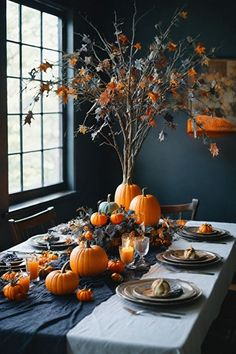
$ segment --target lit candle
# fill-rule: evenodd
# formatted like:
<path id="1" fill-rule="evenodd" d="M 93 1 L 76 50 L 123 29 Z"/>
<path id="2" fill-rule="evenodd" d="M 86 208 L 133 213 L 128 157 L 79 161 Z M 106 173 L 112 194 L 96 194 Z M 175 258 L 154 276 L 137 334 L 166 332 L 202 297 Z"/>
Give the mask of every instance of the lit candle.
<path id="1" fill-rule="evenodd" d="M 132 246 L 128 246 L 126 247 L 122 247 L 121 250 L 120 254 L 122 262 L 126 264 L 128 264 L 132 262 L 134 258 L 134 248 Z"/>

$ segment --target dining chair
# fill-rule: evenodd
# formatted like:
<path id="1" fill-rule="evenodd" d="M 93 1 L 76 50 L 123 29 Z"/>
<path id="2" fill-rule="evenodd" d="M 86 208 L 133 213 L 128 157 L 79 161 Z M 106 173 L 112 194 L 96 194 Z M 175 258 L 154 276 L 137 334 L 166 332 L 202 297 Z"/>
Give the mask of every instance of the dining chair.
<path id="1" fill-rule="evenodd" d="M 199 204 L 199 200 L 195 198 L 194 197 L 190 203 L 181 204 L 169 205 L 161 205 L 161 215 L 165 217 L 170 216 L 177 215 L 179 219 L 183 219 L 183 213 L 191 213 L 191 220 L 195 220 Z"/>
<path id="2" fill-rule="evenodd" d="M 56 225 L 56 213 L 54 207 L 51 206 L 44 210 L 33 215 L 17 220 L 13 219 L 9 219 L 9 224 L 13 239 L 14 244 L 18 244 L 24 241 L 28 238 L 34 234 L 39 233 L 43 233 L 48 231 L 48 228 L 52 227 Z"/>

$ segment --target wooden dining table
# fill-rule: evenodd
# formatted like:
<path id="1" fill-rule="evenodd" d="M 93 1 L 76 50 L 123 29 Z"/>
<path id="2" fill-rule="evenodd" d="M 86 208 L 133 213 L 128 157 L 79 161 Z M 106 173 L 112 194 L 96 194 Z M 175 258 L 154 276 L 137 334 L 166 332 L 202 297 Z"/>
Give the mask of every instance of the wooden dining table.
<path id="1" fill-rule="evenodd" d="M 134 310 L 143 309 L 143 306 L 122 299 L 115 292 L 115 288 L 109 282 L 107 287 L 100 287 L 93 289 L 96 300 L 94 304 L 83 304 L 83 316 L 75 317 L 75 311 L 79 310 L 80 303 L 73 300 L 71 304 L 75 310 L 69 318 L 61 321 L 64 325 L 63 333 L 64 339 L 61 343 L 61 353 L 76 354 L 144 354 L 157 354 L 161 353 L 176 354 L 200 354 L 202 343 L 212 322 L 217 316 L 236 268 L 236 248 L 235 244 L 236 234 L 236 223 L 220 223 L 210 222 L 216 228 L 227 230 L 231 236 L 218 242 L 191 242 L 178 236 L 173 242 L 169 249 L 185 249 L 191 245 L 196 249 L 214 252 L 222 257 L 221 261 L 206 268 L 196 269 L 188 269 L 169 267 L 162 263 L 155 261 L 148 271 L 142 275 L 143 279 L 155 278 L 176 279 L 192 282 L 202 290 L 202 294 L 196 301 L 176 306 L 155 307 L 154 312 L 137 315 L 127 310 L 127 308 Z M 41 328 L 35 333 L 31 333 L 35 343 L 42 343 L 40 350 L 47 354 L 48 349 L 43 350 L 43 343 L 57 338 L 55 334 L 50 334 L 50 328 Z M 5 329 L 1 323 L 1 314 L 0 317 L 0 340 L 4 336 L 12 336 L 12 341 L 20 334 L 16 328 L 12 330 L 11 326 L 7 327 L 8 321 L 7 316 L 4 321 Z M 11 248 L 10 251 L 32 252 L 30 241 L 26 242 Z M 53 305 L 54 298 L 52 294 L 47 300 L 47 309 Z M 201 225 L 203 221 L 190 221 L 187 225 Z M 23 351 L 18 347 L 14 353 L 28 353 L 29 351 Z M 163 311 L 174 316 L 162 316 Z M 67 328 L 68 320 L 74 319 Z M 20 332 L 27 331 L 27 325 Z M 12 343 L 10 353 L 15 348 Z M 103 298 L 103 291 L 108 295 Z M 30 348 L 34 348 L 36 344 L 32 344 Z M 30 306 L 34 306 L 34 300 Z M 181 314 L 175 318 L 175 314 Z M 14 320 L 17 321 L 17 314 Z"/>

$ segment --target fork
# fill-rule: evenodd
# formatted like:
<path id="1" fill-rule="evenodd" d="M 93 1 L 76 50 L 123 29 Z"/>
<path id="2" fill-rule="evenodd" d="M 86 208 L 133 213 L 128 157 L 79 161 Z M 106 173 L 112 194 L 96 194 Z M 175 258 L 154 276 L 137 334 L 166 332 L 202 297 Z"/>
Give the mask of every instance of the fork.
<path id="1" fill-rule="evenodd" d="M 174 313 L 176 314 L 171 313 L 161 312 L 157 312 L 149 310 L 136 310 L 131 308 L 125 307 L 124 308 L 125 310 L 134 315 L 141 315 L 146 313 L 148 314 L 152 314 L 152 315 L 164 317 L 176 319 L 181 319 L 183 315 L 186 315 L 183 313 Z"/>

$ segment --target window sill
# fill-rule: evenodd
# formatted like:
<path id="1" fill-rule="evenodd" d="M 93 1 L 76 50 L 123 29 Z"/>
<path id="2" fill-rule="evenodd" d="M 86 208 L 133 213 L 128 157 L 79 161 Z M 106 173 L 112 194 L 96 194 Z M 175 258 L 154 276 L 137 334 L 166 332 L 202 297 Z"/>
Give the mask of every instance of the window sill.
<path id="1" fill-rule="evenodd" d="M 20 203 L 15 204 L 10 206 L 9 209 L 9 214 L 12 213 L 16 212 L 23 209 L 26 209 L 34 207 L 38 205 L 42 205 L 48 203 L 56 201 L 56 200 L 64 198 L 73 196 L 79 193 L 74 190 L 70 190 L 72 191 L 64 191 L 51 194 Z"/>

